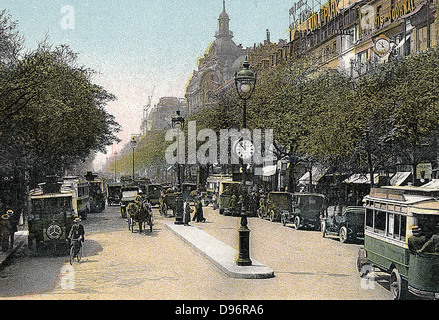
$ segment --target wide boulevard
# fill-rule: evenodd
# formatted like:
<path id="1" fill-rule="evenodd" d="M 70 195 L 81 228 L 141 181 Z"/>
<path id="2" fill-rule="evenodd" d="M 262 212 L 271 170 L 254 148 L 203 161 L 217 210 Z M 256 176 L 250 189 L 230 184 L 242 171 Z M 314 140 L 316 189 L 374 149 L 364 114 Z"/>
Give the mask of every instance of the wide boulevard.
<path id="1" fill-rule="evenodd" d="M 139 235 L 137 227 L 134 233 L 128 230 L 126 220 L 120 217 L 119 207 L 108 207 L 102 213 L 89 214 L 88 219 L 82 222 L 86 230 L 86 240 L 84 246 L 84 255 L 81 262 L 70 265 L 67 257 L 33 257 L 25 250 L 19 251 L 0 271 L 0 298 L 5 299 L 142 299 L 165 300 L 238 300 L 345 299 L 391 299 L 388 275 L 378 272 L 374 274 L 374 281 L 361 280 L 356 267 L 356 258 L 361 244 L 341 244 L 337 238 L 323 238 L 319 231 L 296 230 L 292 227 L 254 217 L 247 219 L 250 230 L 250 256 L 273 270 L 276 277 L 267 279 L 239 279 L 228 277 L 198 252 L 174 234 L 165 224 L 173 223 L 173 219 L 160 216 L 157 208 L 153 208 L 155 225 L 152 232 L 146 231 Z M 239 218 L 220 215 L 210 207 L 204 207 L 204 214 L 207 219 L 205 223 L 192 223 L 188 228 L 198 227 L 232 247 L 237 249 Z"/>

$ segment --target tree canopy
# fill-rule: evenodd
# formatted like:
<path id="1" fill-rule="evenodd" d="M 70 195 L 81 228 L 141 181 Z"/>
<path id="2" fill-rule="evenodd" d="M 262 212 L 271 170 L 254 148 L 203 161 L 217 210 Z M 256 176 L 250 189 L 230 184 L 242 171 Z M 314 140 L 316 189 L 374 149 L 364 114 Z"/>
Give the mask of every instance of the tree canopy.
<path id="1" fill-rule="evenodd" d="M 120 126 L 105 108 L 107 102 L 115 100 L 117 98 L 92 81 L 93 71 L 79 64 L 77 54 L 64 44 L 54 48 L 43 41 L 36 50 L 23 54 L 21 53 L 22 44 L 15 24 L 3 10 L 0 14 L 0 42 L 7 44 L 0 53 L 0 134 L 0 158 L 4 168 L 13 167 L 19 164 L 41 175 L 59 173 L 69 166 L 84 159 L 92 152 L 105 151 L 105 147 L 119 140 L 115 134 L 120 130 Z"/>

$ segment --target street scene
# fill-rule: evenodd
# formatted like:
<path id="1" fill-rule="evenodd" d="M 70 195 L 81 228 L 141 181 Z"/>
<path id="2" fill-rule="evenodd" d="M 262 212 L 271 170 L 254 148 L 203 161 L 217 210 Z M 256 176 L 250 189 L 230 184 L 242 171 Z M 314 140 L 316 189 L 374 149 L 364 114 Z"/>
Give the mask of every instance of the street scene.
<path id="1" fill-rule="evenodd" d="M 0 296 L 5 299 L 141 299 L 164 300 L 242 300 L 353 299 L 391 299 L 389 288 L 389 276 L 378 272 L 369 284 L 363 284 L 356 267 L 359 244 L 341 244 L 338 239 L 322 238 L 321 233 L 307 230 L 296 230 L 290 226 L 255 217 L 248 220 L 251 231 L 251 258 L 263 262 L 274 270 L 275 277 L 267 279 L 236 279 L 229 277 L 169 230 L 165 225 L 174 223 L 172 218 L 163 218 L 154 207 L 154 225 L 152 233 L 147 230 L 139 234 L 137 226 L 133 233 L 128 230 L 126 219 L 121 218 L 118 207 L 108 207 L 104 212 L 90 215 L 83 223 L 86 231 L 83 256 L 80 262 L 70 265 L 67 256 L 55 257 L 44 256 L 34 257 L 28 255 L 25 250 L 16 253 L 14 257 L 0 273 Z M 206 222 L 191 222 L 187 228 L 200 228 L 233 247 L 237 247 L 237 233 L 240 218 L 219 215 L 218 211 L 205 206 Z M 23 272 L 28 276 L 23 278 Z"/>
<path id="2" fill-rule="evenodd" d="M 166 310 L 176 316 L 263 315 L 273 304 L 301 300 L 439 300 L 439 35 L 438 0 L 293 0 L 137 1 L 73 1 L 63 4 L 50 0 L 43 3 L 6 0 L 0 7 L 0 300 L 141 300 L 179 302 Z M 219 302 L 213 305 L 195 303 L 204 301 Z"/>

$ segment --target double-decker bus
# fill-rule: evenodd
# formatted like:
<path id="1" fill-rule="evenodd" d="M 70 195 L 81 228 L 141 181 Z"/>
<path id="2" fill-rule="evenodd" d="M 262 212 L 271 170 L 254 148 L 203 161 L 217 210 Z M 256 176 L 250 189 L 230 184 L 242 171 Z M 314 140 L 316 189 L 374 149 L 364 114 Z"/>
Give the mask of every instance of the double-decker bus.
<path id="1" fill-rule="evenodd" d="M 77 212 L 76 213 L 81 219 L 85 220 L 87 217 L 87 215 L 90 211 L 90 185 L 88 181 L 84 181 L 77 176 L 64 176 L 61 188 L 61 192 L 71 192 L 73 196 L 73 202 Z"/>
<path id="2" fill-rule="evenodd" d="M 60 192 L 60 184 L 56 176 L 49 176 L 46 182 L 39 184 L 37 188 L 30 191 L 30 211 L 28 217 L 28 227 L 29 231 L 28 240 L 29 248 L 38 254 L 44 250 L 57 254 L 62 253 L 66 254 L 70 251 L 66 240 L 69 232 L 73 224 L 73 220 L 77 213 L 76 203 L 72 192 L 66 191 Z"/>
<path id="3" fill-rule="evenodd" d="M 357 263 L 358 269 L 362 275 L 366 274 L 375 267 L 390 274 L 390 288 L 394 299 L 403 299 L 408 292 L 419 297 L 431 299 L 439 299 L 439 252 L 416 250 L 409 248 L 410 238 L 414 234 L 413 229 L 421 229 L 425 237 L 421 243 L 426 242 L 438 231 L 439 215 L 439 189 L 430 189 L 419 187 L 384 187 L 380 188 L 372 188 L 369 195 L 364 198 L 365 212 L 365 230 L 364 249 L 360 249 Z"/>

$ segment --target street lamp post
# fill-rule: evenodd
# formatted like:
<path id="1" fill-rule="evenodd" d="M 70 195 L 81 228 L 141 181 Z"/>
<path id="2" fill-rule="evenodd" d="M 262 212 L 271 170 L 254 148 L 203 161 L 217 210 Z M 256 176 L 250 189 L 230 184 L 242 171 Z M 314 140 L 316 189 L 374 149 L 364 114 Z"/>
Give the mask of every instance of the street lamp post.
<path id="1" fill-rule="evenodd" d="M 116 150 L 114 153 L 115 158 L 114 167 L 114 182 L 117 182 L 117 173 L 116 169 L 117 163 L 117 156 L 118 152 Z"/>
<path id="2" fill-rule="evenodd" d="M 131 141 L 130 141 L 133 152 L 132 153 L 132 180 L 134 183 L 135 171 L 135 149 L 137 142 L 134 135 L 131 137 Z"/>
<path id="3" fill-rule="evenodd" d="M 247 225 L 246 200 L 246 169 L 242 157 L 240 157 L 242 176 L 241 216 L 240 227 L 238 231 L 239 235 L 239 247 L 238 256 L 235 262 L 239 266 L 248 266 L 252 265 L 249 252 L 249 236 L 250 230 Z M 250 64 L 248 60 L 248 56 L 246 56 L 243 66 L 238 72 L 236 72 L 234 77 L 236 90 L 240 98 L 243 102 L 243 108 L 242 129 L 246 129 L 247 125 L 246 121 L 247 101 L 251 96 L 254 90 L 256 82 L 256 75 L 249 69 Z"/>
<path id="4" fill-rule="evenodd" d="M 183 202 L 181 181 L 181 177 L 180 156 L 180 142 L 179 140 L 180 132 L 184 127 L 184 119 L 181 115 L 179 110 L 177 110 L 176 115 L 171 118 L 172 126 L 177 132 L 177 176 L 178 174 L 177 181 L 177 191 L 175 199 L 176 205 L 176 215 L 174 223 L 179 225 L 184 224 L 183 217 Z"/>

